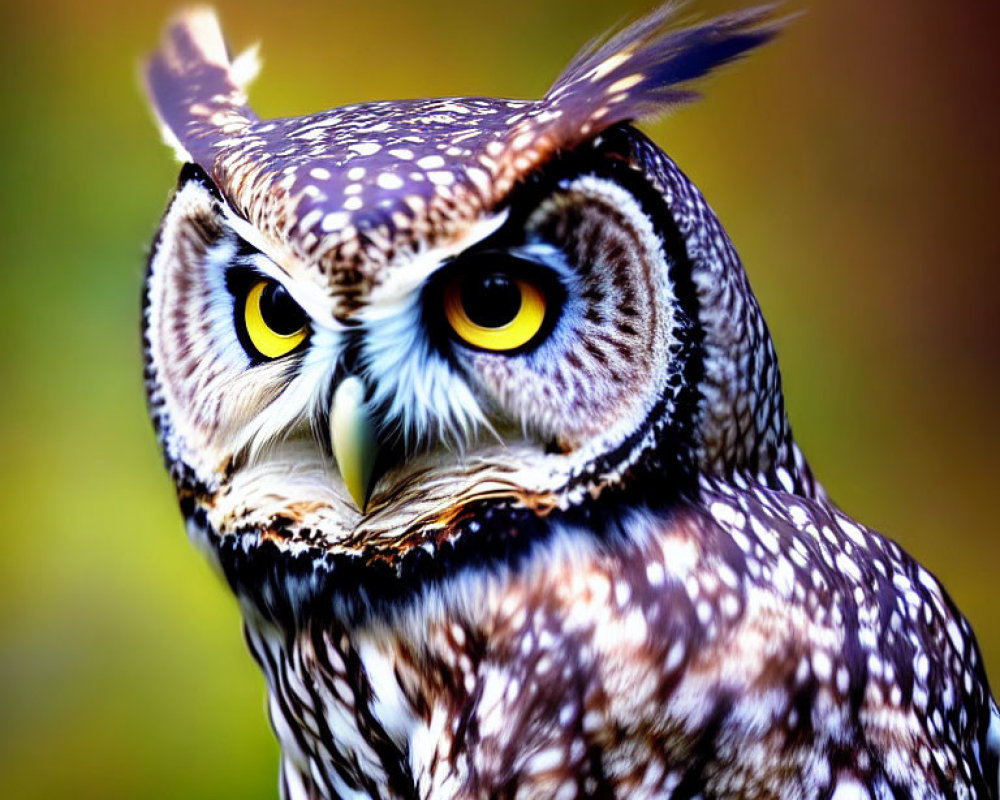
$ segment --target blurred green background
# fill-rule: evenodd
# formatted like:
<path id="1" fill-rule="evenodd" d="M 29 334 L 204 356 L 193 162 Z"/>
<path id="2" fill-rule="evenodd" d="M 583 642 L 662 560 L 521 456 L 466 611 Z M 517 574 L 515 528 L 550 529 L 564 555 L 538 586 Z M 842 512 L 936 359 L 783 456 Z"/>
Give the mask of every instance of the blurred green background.
<path id="1" fill-rule="evenodd" d="M 0 230 L 2 238 L 0 341 L 0 491 L 5 520 L 0 541 L 0 796 L 15 798 L 274 798 L 277 754 L 263 713 L 263 683 L 243 646 L 235 603 L 187 542 L 145 413 L 141 382 L 139 308 L 145 252 L 178 170 L 151 120 L 137 80 L 138 61 L 155 43 L 174 2 L 6 2 L 0 10 Z M 996 571 L 1000 549 L 996 520 L 1000 418 L 997 413 L 1000 269 L 995 33 L 1000 27 L 1000 5 L 993 0 L 944 4 L 936 0 L 814 0 L 781 40 L 706 84 L 706 100 L 647 128 L 704 190 L 743 256 L 779 347 L 793 424 L 819 476 L 849 512 L 899 540 L 941 577 L 976 628 L 995 684 L 1000 685 L 1000 625 Z M 538 97 L 581 43 L 623 18 L 647 10 L 648 1 L 512 0 L 500 6 L 465 2 L 278 3 L 226 0 L 217 5 L 236 49 L 261 39 L 265 67 L 251 94 L 262 116 L 293 115 L 354 101 L 410 96 L 481 94 Z M 699 14 L 738 7 L 734 1 L 694 3 Z"/>

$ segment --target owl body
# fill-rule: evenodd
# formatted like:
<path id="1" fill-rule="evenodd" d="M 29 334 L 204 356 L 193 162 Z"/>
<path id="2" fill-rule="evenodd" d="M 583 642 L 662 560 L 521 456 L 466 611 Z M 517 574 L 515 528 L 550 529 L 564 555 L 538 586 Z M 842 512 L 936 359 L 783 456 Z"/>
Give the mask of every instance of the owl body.
<path id="1" fill-rule="evenodd" d="M 660 149 L 628 123 L 690 97 L 685 83 L 770 38 L 777 29 L 765 8 L 674 31 L 665 8 L 580 54 L 540 102 L 468 98 L 364 104 L 294 119 L 260 121 L 248 107 L 241 82 L 247 62 L 230 60 L 213 16 L 191 11 L 174 25 L 146 70 L 153 106 L 186 166 L 151 253 L 144 320 L 150 408 L 192 537 L 220 569 L 240 602 L 249 647 L 268 679 L 270 718 L 282 747 L 282 793 L 287 798 L 999 798 L 1000 721 L 972 631 L 934 578 L 892 543 L 850 519 L 825 496 L 791 437 L 773 345 L 735 250 L 699 191 Z"/>
<path id="2" fill-rule="evenodd" d="M 978 653 L 969 644 L 970 630 L 933 577 L 890 543 L 825 503 L 749 482 L 740 494 L 721 482 L 705 481 L 696 504 L 679 503 L 669 512 L 638 508 L 614 514 L 616 528 L 596 542 L 591 527 L 567 520 L 553 523 L 542 540 L 501 570 L 471 568 L 414 594 L 416 599 L 359 622 L 345 602 L 320 589 L 322 612 L 291 627 L 280 617 L 315 614 L 316 596 L 299 609 L 284 608 L 270 619 L 248 619 L 247 640 L 271 687 L 270 714 L 282 745 L 285 794 L 290 797 L 607 797 L 614 798 L 993 797 L 997 760 L 979 759 L 976 739 L 991 726 Z M 268 588 L 235 586 L 257 610 L 267 605 L 259 592 L 281 592 L 289 577 L 283 574 Z"/>

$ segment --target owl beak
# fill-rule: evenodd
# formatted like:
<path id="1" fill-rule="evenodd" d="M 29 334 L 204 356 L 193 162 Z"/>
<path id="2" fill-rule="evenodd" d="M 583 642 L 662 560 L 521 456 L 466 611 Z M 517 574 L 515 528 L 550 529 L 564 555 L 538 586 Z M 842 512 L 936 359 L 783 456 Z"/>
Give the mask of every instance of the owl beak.
<path id="1" fill-rule="evenodd" d="M 368 413 L 365 402 L 365 387 L 360 378 L 349 376 L 339 383 L 334 394 L 330 416 L 330 431 L 332 448 L 335 461 L 349 493 L 362 513 L 366 510 L 378 448 L 378 444 L 374 426 Z"/>

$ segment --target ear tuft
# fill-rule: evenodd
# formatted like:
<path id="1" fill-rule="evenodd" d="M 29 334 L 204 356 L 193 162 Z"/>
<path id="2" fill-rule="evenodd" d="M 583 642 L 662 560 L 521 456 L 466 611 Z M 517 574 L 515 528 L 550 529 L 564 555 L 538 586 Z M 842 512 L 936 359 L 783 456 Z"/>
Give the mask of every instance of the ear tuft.
<path id="1" fill-rule="evenodd" d="M 256 49 L 252 48 L 234 61 L 230 59 L 217 17 L 213 9 L 200 7 L 183 11 L 168 27 L 159 50 L 152 55 L 145 66 L 145 80 L 148 94 L 167 141 L 183 160 L 196 162 L 211 174 L 216 154 L 213 146 L 220 140 L 239 132 L 258 119 L 249 108 L 244 88 L 256 73 L 257 64 Z"/>
<path id="2" fill-rule="evenodd" d="M 678 104 L 698 97 L 688 84 L 774 38 L 788 20 L 775 18 L 776 6 L 767 5 L 727 15 L 685 28 L 673 28 L 680 5 L 668 3 L 650 14 L 588 46 L 572 60 L 540 103 L 537 118 L 555 120 L 546 135 L 561 148 L 572 147 L 602 130 L 620 122 L 643 119 L 661 114 Z"/>
<path id="3" fill-rule="evenodd" d="M 231 76 L 235 84 L 241 89 L 245 91 L 258 75 L 261 68 L 261 62 L 259 52 L 259 43 L 255 43 L 246 49 L 232 60 L 231 71 Z"/>

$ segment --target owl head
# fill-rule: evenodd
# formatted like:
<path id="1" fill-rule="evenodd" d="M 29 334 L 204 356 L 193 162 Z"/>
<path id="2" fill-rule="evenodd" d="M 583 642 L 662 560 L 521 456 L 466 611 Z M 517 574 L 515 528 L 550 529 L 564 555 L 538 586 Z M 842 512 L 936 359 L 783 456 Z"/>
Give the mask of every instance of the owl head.
<path id="1" fill-rule="evenodd" d="M 173 23 L 145 72 L 156 116 L 185 166 L 152 248 L 145 290 L 144 336 L 149 406 L 192 534 L 214 554 L 254 554 L 385 568 L 389 576 L 438 568 L 450 556 L 486 553 L 500 541 L 524 540 L 551 518 L 611 508 L 618 497 L 655 505 L 692 488 L 702 473 L 750 473 L 766 483 L 809 490 L 812 480 L 791 441 L 771 342 L 737 255 L 700 193 L 659 148 L 629 124 L 692 98 L 687 83 L 773 37 L 778 25 L 765 8 L 673 31 L 669 6 L 584 50 L 539 101 L 469 98 L 366 103 L 295 118 L 261 120 L 248 108 L 244 87 L 254 71 L 253 54 L 230 60 L 214 15 L 190 11 Z"/>

